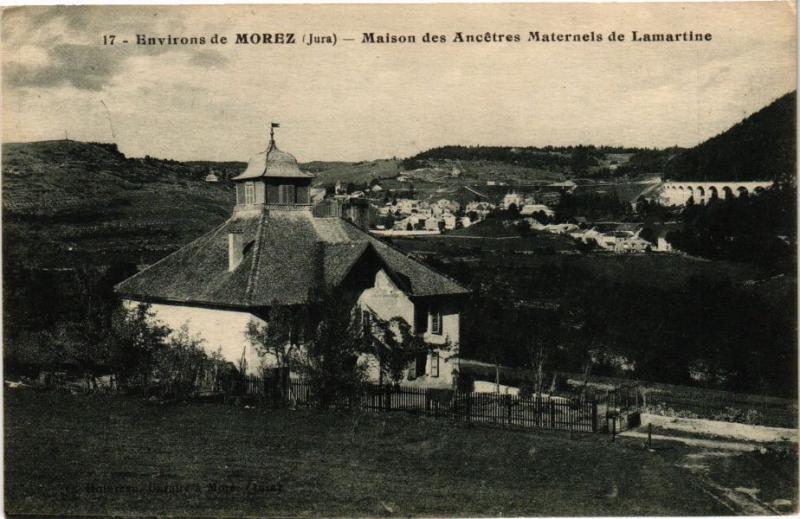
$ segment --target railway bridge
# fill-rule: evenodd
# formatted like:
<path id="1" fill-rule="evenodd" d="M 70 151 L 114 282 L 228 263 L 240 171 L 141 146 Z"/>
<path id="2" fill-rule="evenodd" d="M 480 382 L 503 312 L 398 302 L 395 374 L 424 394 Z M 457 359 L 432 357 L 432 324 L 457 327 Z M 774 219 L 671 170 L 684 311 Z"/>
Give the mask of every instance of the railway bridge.
<path id="1" fill-rule="evenodd" d="M 765 181 L 750 181 L 734 182 L 728 181 L 706 182 L 678 181 L 665 181 L 662 185 L 661 198 L 666 205 L 685 205 L 691 197 L 695 203 L 705 203 L 714 198 L 724 199 L 734 197 L 748 196 L 759 193 L 773 185 L 773 181 L 763 180 Z"/>

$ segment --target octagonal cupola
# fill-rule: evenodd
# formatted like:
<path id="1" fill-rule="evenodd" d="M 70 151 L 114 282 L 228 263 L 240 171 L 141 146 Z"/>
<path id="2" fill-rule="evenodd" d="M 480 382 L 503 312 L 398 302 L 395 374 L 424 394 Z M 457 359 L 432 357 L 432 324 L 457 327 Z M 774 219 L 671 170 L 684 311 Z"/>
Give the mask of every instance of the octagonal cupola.
<path id="1" fill-rule="evenodd" d="M 236 188 L 236 210 L 254 208 L 265 205 L 277 207 L 310 207 L 310 185 L 314 175 L 300 170 L 296 158 L 292 155 L 279 149 L 275 143 L 274 130 L 278 126 L 276 122 L 271 124 L 270 136 L 267 148 L 250 159 L 247 167 L 243 173 L 233 178 Z"/>

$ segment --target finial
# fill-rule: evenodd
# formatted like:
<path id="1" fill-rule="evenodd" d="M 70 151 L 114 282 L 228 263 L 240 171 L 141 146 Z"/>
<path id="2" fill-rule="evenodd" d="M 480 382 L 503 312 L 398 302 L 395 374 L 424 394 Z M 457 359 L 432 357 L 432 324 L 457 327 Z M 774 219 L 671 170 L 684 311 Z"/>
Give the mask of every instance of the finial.
<path id="1" fill-rule="evenodd" d="M 270 127 L 270 137 L 269 148 L 271 149 L 274 145 L 274 129 L 280 127 L 280 124 L 275 122 L 271 122 Z"/>

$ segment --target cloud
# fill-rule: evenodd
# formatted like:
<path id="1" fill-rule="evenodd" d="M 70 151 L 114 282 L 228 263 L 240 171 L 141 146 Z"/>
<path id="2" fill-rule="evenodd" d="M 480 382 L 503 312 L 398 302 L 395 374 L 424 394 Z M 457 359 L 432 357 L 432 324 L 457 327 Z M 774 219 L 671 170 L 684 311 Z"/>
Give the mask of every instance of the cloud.
<path id="1" fill-rule="evenodd" d="M 131 58 L 141 56 L 150 57 L 169 53 L 187 56 L 186 60 L 190 66 L 206 69 L 224 66 L 229 60 L 216 50 L 176 46 L 139 46 L 132 42 L 125 44 L 118 35 L 116 45 L 104 45 L 100 38 L 108 29 L 109 14 L 117 13 L 113 31 L 119 34 L 136 34 L 143 28 L 149 33 L 180 31 L 184 28 L 183 21 L 174 16 L 163 16 L 161 11 L 142 8 L 99 8 L 87 6 L 58 6 L 43 8 L 12 8 L 1 18 L 4 35 L 2 65 L 4 86 L 10 88 L 52 88 L 66 85 L 84 91 L 100 91 L 110 85 L 126 68 Z"/>
<path id="2" fill-rule="evenodd" d="M 61 44 L 55 46 L 47 51 L 47 64 L 29 64 L 25 61 L 14 61 L 6 63 L 4 69 L 4 77 L 10 86 L 50 87 L 68 84 L 79 89 L 94 91 L 101 90 L 120 69 L 123 61 L 126 57 L 96 46 L 67 44 Z"/>

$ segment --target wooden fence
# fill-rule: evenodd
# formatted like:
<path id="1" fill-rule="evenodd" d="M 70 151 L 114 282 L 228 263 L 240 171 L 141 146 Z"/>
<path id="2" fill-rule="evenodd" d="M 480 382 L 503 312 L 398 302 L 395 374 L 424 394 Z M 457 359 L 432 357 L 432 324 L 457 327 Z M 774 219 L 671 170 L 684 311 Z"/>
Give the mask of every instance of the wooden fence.
<path id="1" fill-rule="evenodd" d="M 598 402 L 585 399 L 543 396 L 526 398 L 510 395 L 462 392 L 445 389 L 427 389 L 369 384 L 362 385 L 357 390 L 335 395 L 326 395 L 324 403 L 317 397 L 307 383 L 300 381 L 291 381 L 286 388 L 281 388 L 274 380 L 257 377 L 246 377 L 241 385 L 242 396 L 250 397 L 268 406 L 326 407 L 344 409 L 359 409 L 378 412 L 400 411 L 424 416 L 448 418 L 460 421 L 498 425 L 517 428 L 539 428 L 594 432 L 603 426 L 604 415 L 598 416 Z"/>

